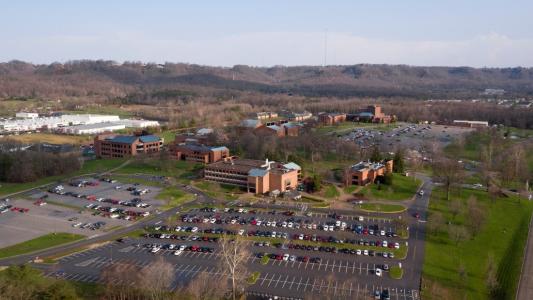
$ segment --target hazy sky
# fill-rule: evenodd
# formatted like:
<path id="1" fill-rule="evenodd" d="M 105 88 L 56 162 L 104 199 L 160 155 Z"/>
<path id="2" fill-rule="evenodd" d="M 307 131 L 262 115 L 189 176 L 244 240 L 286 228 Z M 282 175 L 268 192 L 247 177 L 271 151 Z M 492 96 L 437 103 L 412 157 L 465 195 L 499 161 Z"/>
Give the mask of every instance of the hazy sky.
<path id="1" fill-rule="evenodd" d="M 324 64 L 325 38 L 327 30 L 327 64 L 385 63 L 419 65 L 457 65 L 498 67 L 505 66 L 533 66 L 533 0 L 502 1 L 488 0 L 398 0 L 331 1 L 295 0 L 233 1 L 229 0 L 207 1 L 196 0 L 182 1 L 112 1 L 52 1 L 0 0 L 0 62 L 16 59 L 39 63 L 62 62 L 75 59 L 109 59 L 121 62 L 127 60 L 151 62 L 181 62 L 223 66 L 242 64 L 260 66 L 283 65 L 319 65 Z"/>

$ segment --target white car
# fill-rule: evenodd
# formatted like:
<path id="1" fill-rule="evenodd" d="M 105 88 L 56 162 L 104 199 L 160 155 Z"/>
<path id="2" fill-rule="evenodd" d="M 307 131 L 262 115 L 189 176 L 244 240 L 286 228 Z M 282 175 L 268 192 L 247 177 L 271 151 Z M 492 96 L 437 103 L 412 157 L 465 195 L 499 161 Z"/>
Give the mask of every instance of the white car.
<path id="1" fill-rule="evenodd" d="M 262 222 L 263 223 L 261 220 L 257 220 L 257 221 L 256 225 L 259 226 L 261 226 Z"/>
<path id="2" fill-rule="evenodd" d="M 290 256 L 289 255 L 288 253 L 287 253 L 283 255 L 283 259 L 284 261 L 288 261 Z"/>
<path id="3" fill-rule="evenodd" d="M 356 252 L 357 255 L 362 255 L 362 251 L 359 249 L 357 249 Z"/>
<path id="4" fill-rule="evenodd" d="M 175 249 L 176 245 L 172 244 L 171 243 L 168 247 L 169 250 L 171 250 Z"/>
<path id="5" fill-rule="evenodd" d="M 81 226 L 83 224 L 81 223 L 76 223 L 72 225 L 72 227 L 77 228 Z"/>
<path id="6" fill-rule="evenodd" d="M 387 252 L 383 252 L 383 256 L 384 258 L 388 258 L 388 253 Z"/>
<path id="7" fill-rule="evenodd" d="M 285 222 L 282 222 L 281 226 L 284 228 L 287 227 L 288 223 L 287 225 L 287 222 L 283 221 Z"/>
<path id="8" fill-rule="evenodd" d="M 381 236 L 385 236 L 385 234 L 386 234 L 384 230 L 381 230 L 380 233 Z"/>
<path id="9" fill-rule="evenodd" d="M 400 248 L 400 244 L 396 242 L 395 244 L 394 242 L 394 247 L 395 249 L 399 249 Z"/>
<path id="10" fill-rule="evenodd" d="M 198 231 L 198 227 L 193 227 L 191 230 L 191 232 L 196 233 Z"/>
<path id="11" fill-rule="evenodd" d="M 244 233 L 245 232 L 244 229 L 240 229 L 238 232 L 238 234 L 242 236 Z"/>
<path id="12" fill-rule="evenodd" d="M 275 231 L 271 233 L 271 237 L 274 238 L 276 237 L 276 232 Z"/>
<path id="13" fill-rule="evenodd" d="M 420 190 L 419 193 L 420 196 L 423 196 L 424 195 L 424 191 L 422 190 Z"/>
<path id="14" fill-rule="evenodd" d="M 183 252 L 183 250 L 178 250 L 174 252 L 174 255 L 177 256 L 181 255 Z"/>
<path id="15" fill-rule="evenodd" d="M 382 270 L 380 268 L 376 268 L 375 272 L 376 276 L 381 277 L 382 275 Z"/>
<path id="16" fill-rule="evenodd" d="M 179 251 L 184 251 L 186 249 L 186 245 L 180 245 L 179 247 Z"/>
<path id="17" fill-rule="evenodd" d="M 334 231 L 334 226 L 333 225 L 329 225 L 329 231 Z"/>
<path id="18" fill-rule="evenodd" d="M 151 253 L 156 253 L 162 249 L 159 247 L 155 247 L 151 249 Z"/>
<path id="19" fill-rule="evenodd" d="M 292 228 L 294 224 L 292 223 L 294 222 L 288 222 L 287 227 Z"/>
<path id="20" fill-rule="evenodd" d="M 363 220 L 364 222 L 364 217 L 363 216 L 359 216 L 358 220 L 362 222 Z"/>
<path id="21" fill-rule="evenodd" d="M 271 222 L 269 221 L 267 221 L 266 226 L 269 227 L 271 226 Z"/>
<path id="22" fill-rule="evenodd" d="M 329 229 L 328 225 L 324 225 L 323 228 L 324 231 L 329 231 Z"/>
<path id="23" fill-rule="evenodd" d="M 386 247 L 384 248 L 388 247 L 388 242 L 387 241 L 383 241 L 382 243 L 382 247 Z"/>
<path id="24" fill-rule="evenodd" d="M 295 255 L 291 255 L 289 258 L 289 261 L 294 262 L 296 260 L 296 256 Z"/>
<path id="25" fill-rule="evenodd" d="M 298 238 L 300 239 L 298 240 L 303 240 L 304 239 L 304 235 L 302 234 L 300 234 Z"/>
<path id="26" fill-rule="evenodd" d="M 211 218 L 210 221 L 211 224 L 213 224 L 217 221 L 216 220 L 215 218 Z"/>
<path id="27" fill-rule="evenodd" d="M 368 250 L 364 250 L 363 254 L 366 256 L 370 255 L 369 254 Z"/>

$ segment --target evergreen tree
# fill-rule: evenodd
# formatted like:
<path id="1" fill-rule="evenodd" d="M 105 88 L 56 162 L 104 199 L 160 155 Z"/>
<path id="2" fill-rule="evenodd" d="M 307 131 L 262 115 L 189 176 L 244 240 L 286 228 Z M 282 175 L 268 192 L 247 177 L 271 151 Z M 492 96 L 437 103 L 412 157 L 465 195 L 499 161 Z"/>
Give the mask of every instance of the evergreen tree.
<path id="1" fill-rule="evenodd" d="M 371 155 L 370 160 L 373 162 L 379 162 L 383 159 L 382 158 L 381 154 L 377 146 L 375 146 Z"/>
<path id="2" fill-rule="evenodd" d="M 398 173 L 404 173 L 404 162 L 403 151 L 399 150 L 397 150 L 393 158 L 393 172 Z"/>

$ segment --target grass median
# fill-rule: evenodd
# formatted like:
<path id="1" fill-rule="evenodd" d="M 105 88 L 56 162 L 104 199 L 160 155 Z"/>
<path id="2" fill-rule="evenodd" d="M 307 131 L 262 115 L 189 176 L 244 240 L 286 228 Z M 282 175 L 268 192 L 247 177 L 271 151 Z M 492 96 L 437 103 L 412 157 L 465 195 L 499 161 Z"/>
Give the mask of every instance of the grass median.
<path id="1" fill-rule="evenodd" d="M 252 285 L 256 283 L 256 282 L 259 278 L 261 273 L 257 271 L 253 272 L 247 280 L 247 283 Z"/>
<path id="2" fill-rule="evenodd" d="M 389 276 L 393 279 L 401 279 L 403 276 L 403 269 L 398 266 L 392 266 L 389 271 Z"/>
<path id="3" fill-rule="evenodd" d="M 10 246 L 0 249 L 0 258 L 4 258 L 19 255 L 30 253 L 36 251 L 41 250 L 60 245 L 76 241 L 85 238 L 85 236 L 76 234 L 68 233 L 50 233 L 31 240 L 26 241 L 15 245 Z"/>
<path id="4" fill-rule="evenodd" d="M 390 204 L 370 203 L 364 203 L 357 206 L 356 207 L 361 210 L 367 212 L 391 213 L 399 213 L 403 212 L 407 209 L 405 206 L 397 204 Z"/>

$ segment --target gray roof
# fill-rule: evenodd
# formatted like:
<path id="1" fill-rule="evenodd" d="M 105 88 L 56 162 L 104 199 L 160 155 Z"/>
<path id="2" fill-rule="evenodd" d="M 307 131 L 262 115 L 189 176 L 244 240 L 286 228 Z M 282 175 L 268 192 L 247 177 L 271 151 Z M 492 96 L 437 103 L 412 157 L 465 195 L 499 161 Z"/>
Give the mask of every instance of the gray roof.
<path id="1" fill-rule="evenodd" d="M 248 175 L 254 177 L 263 177 L 268 174 L 268 170 L 264 169 L 260 169 L 254 168 L 249 171 Z"/>
<path id="2" fill-rule="evenodd" d="M 246 119 L 241 122 L 241 126 L 248 127 L 256 127 L 262 123 L 258 120 L 250 119 Z"/>

